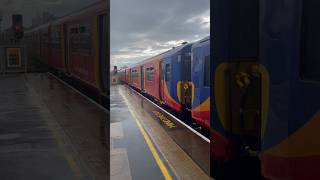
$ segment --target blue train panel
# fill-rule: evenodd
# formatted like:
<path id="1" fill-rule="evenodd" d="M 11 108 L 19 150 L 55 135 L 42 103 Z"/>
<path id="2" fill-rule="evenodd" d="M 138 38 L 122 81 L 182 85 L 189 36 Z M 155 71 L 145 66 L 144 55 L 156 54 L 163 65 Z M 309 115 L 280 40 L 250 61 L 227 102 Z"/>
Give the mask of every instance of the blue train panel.
<path id="1" fill-rule="evenodd" d="M 194 91 L 193 89 L 192 108 L 191 113 L 194 120 L 199 124 L 203 126 L 208 129 L 210 128 L 210 36 L 209 36 L 193 44 L 192 49 L 192 66 L 191 71 L 192 77 L 191 77 L 193 85 Z"/>
<path id="2" fill-rule="evenodd" d="M 161 93 L 162 101 L 167 105 L 172 108 L 177 112 L 182 112 L 186 106 L 190 106 L 191 100 L 191 92 L 192 86 L 190 81 L 191 79 L 191 44 L 186 44 L 175 48 L 163 54 L 163 59 L 161 63 L 163 78 L 162 77 L 161 87 L 162 91 Z"/>

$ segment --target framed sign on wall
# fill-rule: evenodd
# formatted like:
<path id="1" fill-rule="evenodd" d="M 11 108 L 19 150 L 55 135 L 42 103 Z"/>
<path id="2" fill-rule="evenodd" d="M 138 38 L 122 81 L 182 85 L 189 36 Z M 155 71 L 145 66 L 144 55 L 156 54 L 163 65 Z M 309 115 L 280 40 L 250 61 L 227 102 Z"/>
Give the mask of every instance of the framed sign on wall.
<path id="1" fill-rule="evenodd" d="M 12 68 L 18 67 L 16 68 L 18 68 L 22 66 L 21 59 L 21 48 L 8 48 L 6 49 L 7 61 L 7 67 Z"/>

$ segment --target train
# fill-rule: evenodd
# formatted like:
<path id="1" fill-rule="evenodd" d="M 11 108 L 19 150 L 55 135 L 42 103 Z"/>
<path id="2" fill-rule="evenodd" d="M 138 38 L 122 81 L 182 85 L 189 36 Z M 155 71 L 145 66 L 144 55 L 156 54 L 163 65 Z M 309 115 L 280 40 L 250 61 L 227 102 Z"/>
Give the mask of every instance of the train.
<path id="1" fill-rule="evenodd" d="M 165 52 L 123 69 L 119 70 L 119 79 L 129 85 L 148 96 L 160 104 L 169 108 L 177 113 L 181 113 L 190 112 L 192 119 L 199 125 L 206 129 L 210 129 L 210 38 L 209 36 L 195 43 L 183 43 L 181 46 L 175 47 Z"/>
<path id="2" fill-rule="evenodd" d="M 315 0 L 292 0 L 288 1 L 270 0 L 227 1 L 223 0 L 214 0 L 212 4 L 211 16 L 214 36 L 211 45 L 212 58 L 211 73 L 214 99 L 211 103 L 212 116 L 211 123 L 211 175 L 216 179 L 235 179 L 300 180 L 304 179 L 313 180 L 320 179 L 320 145 L 319 141 L 320 133 L 320 89 L 319 32 L 320 2 Z"/>
<path id="3" fill-rule="evenodd" d="M 99 1 L 86 7 L 50 22 L 28 30 L 26 32 L 23 40 L 27 45 L 28 58 L 34 62 L 40 62 L 48 66 L 51 71 L 55 72 L 59 75 L 63 75 L 73 79 L 104 97 L 107 97 L 109 89 L 109 38 L 109 6 L 107 1 Z"/>

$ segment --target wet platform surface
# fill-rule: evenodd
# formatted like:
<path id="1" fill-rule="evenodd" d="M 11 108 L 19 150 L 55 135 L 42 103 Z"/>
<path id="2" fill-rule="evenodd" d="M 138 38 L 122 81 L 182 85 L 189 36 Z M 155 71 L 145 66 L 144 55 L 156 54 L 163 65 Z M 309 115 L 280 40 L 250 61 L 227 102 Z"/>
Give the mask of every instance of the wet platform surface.
<path id="1" fill-rule="evenodd" d="M 109 143 L 103 139 L 103 133 L 110 133 L 105 131 L 104 122 L 107 122 L 108 112 L 101 109 L 53 77 L 47 74 L 19 74 L 15 75 L 6 75 L 0 76 L 0 180 L 18 180 L 23 179 L 44 180 L 57 179 L 61 180 L 84 179 L 107 179 L 109 176 L 108 172 L 109 168 L 108 157 Z"/>
<path id="2" fill-rule="evenodd" d="M 179 129 L 179 125 L 168 122 L 159 110 L 151 109 L 151 103 L 126 86 L 120 85 L 112 86 L 110 95 L 111 101 L 110 109 L 111 149 L 111 179 L 163 179 L 168 178 L 161 169 L 166 168 L 169 173 L 169 178 L 176 179 L 210 179 L 206 173 L 176 142 L 170 135 L 166 129 L 174 128 L 171 131 L 176 134 L 177 138 L 183 139 L 183 135 L 188 138 L 188 132 L 181 133 L 183 128 Z M 209 162 L 209 149 L 206 149 L 194 147 L 195 144 L 193 139 L 188 139 L 184 138 L 184 141 L 189 147 L 193 153 L 202 153 L 201 158 Z M 147 141 L 139 128 L 139 123 L 147 134 L 155 148 L 156 153 L 159 155 L 159 159 L 163 162 L 163 168 L 155 159 L 154 154 L 148 145 Z"/>

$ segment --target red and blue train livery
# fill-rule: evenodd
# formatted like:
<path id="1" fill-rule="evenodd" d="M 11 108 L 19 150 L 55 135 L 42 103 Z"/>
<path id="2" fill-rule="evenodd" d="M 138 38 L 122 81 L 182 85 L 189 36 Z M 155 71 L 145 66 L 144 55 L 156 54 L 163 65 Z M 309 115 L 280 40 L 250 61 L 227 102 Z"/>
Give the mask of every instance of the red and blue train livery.
<path id="1" fill-rule="evenodd" d="M 192 44 L 185 44 L 163 54 L 161 63 L 162 75 L 161 83 L 162 101 L 168 106 L 177 112 L 182 112 L 186 107 L 190 107 L 191 99 L 191 94 L 192 90 L 187 91 L 192 88 L 190 81 L 191 81 L 191 74 L 190 70 L 191 66 L 191 48 Z"/>
<path id="2" fill-rule="evenodd" d="M 320 145 L 319 141 L 320 133 L 320 34 L 320 26 L 319 22 L 320 14 L 320 2 L 316 0 L 292 0 L 288 1 L 270 0 L 227 1 L 223 0 L 215 0 L 213 4 L 212 16 L 214 40 L 212 44 L 214 51 L 211 77 L 214 77 L 214 104 L 212 101 L 212 110 L 211 132 L 212 174 L 215 179 L 256 179 L 279 180 L 315 180 L 320 179 Z"/>
<path id="3" fill-rule="evenodd" d="M 209 129 L 210 115 L 210 88 L 209 84 L 210 80 L 208 69 L 210 61 L 209 54 L 209 37 L 206 38 L 196 43 L 184 43 L 180 46 L 141 62 L 133 66 L 120 70 L 120 79 L 130 85 L 149 96 L 159 103 L 163 104 L 178 113 L 183 113 L 190 110 L 193 118 L 199 125 Z M 192 64 L 195 67 L 192 71 Z"/>
<path id="4" fill-rule="evenodd" d="M 192 107 L 191 111 L 193 119 L 194 119 L 201 125 L 207 129 L 211 128 L 210 127 L 210 85 L 211 87 L 210 78 L 210 36 L 198 41 L 192 45 L 192 59 L 191 76 L 191 80 L 194 88 L 192 96 Z"/>

